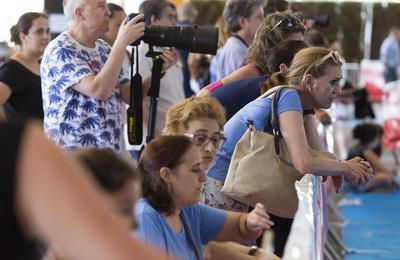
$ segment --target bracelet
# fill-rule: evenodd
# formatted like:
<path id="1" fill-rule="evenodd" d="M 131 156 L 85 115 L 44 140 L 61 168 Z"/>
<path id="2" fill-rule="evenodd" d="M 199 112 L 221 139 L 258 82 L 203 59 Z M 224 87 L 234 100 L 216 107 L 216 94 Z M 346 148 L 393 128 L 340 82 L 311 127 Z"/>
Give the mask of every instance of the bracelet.
<path id="1" fill-rule="evenodd" d="M 315 114 L 315 110 L 312 108 L 313 109 L 309 109 L 303 110 L 303 115 L 311 115 L 309 114 L 314 115 Z"/>
<path id="2" fill-rule="evenodd" d="M 255 256 L 258 250 L 258 247 L 253 245 L 253 247 L 252 245 L 249 251 L 248 250 L 248 255 L 253 256 Z"/>

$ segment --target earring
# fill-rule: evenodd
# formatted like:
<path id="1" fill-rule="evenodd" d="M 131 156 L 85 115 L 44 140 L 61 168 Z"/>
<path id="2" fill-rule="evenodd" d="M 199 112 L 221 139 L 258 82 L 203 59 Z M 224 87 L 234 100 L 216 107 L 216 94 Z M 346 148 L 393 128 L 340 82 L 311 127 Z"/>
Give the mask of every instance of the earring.
<path id="1" fill-rule="evenodd" d="M 167 190 L 170 195 L 172 191 L 172 185 L 169 183 L 167 183 Z"/>

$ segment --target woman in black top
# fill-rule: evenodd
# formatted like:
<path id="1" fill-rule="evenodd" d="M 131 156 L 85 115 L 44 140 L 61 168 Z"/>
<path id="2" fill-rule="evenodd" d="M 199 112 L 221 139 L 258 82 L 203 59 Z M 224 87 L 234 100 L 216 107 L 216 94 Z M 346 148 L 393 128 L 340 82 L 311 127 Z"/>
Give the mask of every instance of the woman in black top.
<path id="1" fill-rule="evenodd" d="M 24 14 L 19 18 L 18 23 L 10 29 L 11 35 L 11 40 L 20 47 L 0 69 L 0 105 L 4 106 L 4 113 L 0 113 L 0 117 L 6 118 L 10 120 L 23 117 L 33 117 L 43 119 L 43 113 L 41 89 L 40 68 L 39 60 L 43 53 L 46 46 L 50 40 L 50 36 L 48 20 L 47 16 L 41 13 L 30 12 Z"/>
<path id="2" fill-rule="evenodd" d="M 51 242 L 57 244 L 60 253 L 74 259 L 162 259 L 155 249 L 148 248 L 133 240 L 125 225 L 111 211 L 109 205 L 82 167 L 60 150 L 45 137 L 40 126 L 33 123 L 23 124 L 15 123 L 0 123 L 0 244 L 0 259 L 27 260 L 38 258 L 33 240 L 37 240 L 45 244 Z"/>

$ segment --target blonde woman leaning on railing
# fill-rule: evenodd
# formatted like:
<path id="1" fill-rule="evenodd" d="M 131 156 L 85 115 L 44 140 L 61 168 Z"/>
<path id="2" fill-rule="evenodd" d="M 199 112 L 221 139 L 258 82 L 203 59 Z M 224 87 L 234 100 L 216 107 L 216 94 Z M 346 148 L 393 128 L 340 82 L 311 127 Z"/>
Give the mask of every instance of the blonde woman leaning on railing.
<path id="1" fill-rule="evenodd" d="M 283 138 L 287 146 L 295 169 L 302 174 L 308 173 L 321 176 L 335 176 L 335 182 L 338 187 L 342 178 L 337 176 L 346 176 L 353 184 L 365 184 L 370 178 L 370 164 L 358 157 L 347 161 L 340 161 L 330 158 L 332 155 L 323 152 L 314 120 L 313 110 L 320 108 L 329 108 L 335 98 L 341 91 L 339 82 L 342 77 L 341 69 L 342 61 L 340 55 L 336 52 L 318 47 L 312 47 L 301 50 L 295 55 L 286 78 L 287 88 L 282 90 L 277 107 L 277 111 L 280 128 Z M 208 171 L 208 180 L 205 187 L 206 200 L 214 207 L 223 208 L 224 204 L 213 198 L 223 198 L 219 188 L 225 180 L 233 152 L 236 144 L 243 135 L 247 129 L 246 120 L 253 120 L 256 130 L 263 130 L 265 121 L 269 115 L 271 103 L 271 97 L 257 99 L 250 103 L 233 116 L 224 126 L 224 133 L 227 139 L 225 143 L 218 151 L 215 159 Z M 292 218 L 284 218 L 270 214 L 275 224 L 273 228 L 275 232 L 275 252 L 278 256 L 282 255 L 284 246 L 292 224 Z M 309 147 L 317 151 L 313 156 L 309 151 Z M 268 85 L 264 90 L 268 89 Z"/>

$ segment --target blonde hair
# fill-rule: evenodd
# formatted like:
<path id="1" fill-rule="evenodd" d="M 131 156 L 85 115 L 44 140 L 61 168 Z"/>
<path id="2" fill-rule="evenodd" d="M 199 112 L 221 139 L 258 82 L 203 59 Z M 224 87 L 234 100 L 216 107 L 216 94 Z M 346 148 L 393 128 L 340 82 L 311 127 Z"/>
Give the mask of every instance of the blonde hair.
<path id="1" fill-rule="evenodd" d="M 225 21 L 224 17 L 221 15 L 217 20 L 215 24 L 215 25 L 218 29 L 219 36 L 218 39 L 218 49 L 223 47 L 230 36 L 230 33 Z"/>
<path id="2" fill-rule="evenodd" d="M 343 63 L 342 59 L 337 52 L 328 50 L 328 49 L 320 47 L 310 47 L 301 50 L 296 54 L 289 69 L 289 72 L 287 76 L 288 83 L 297 85 L 301 84 L 303 79 L 306 74 L 310 74 L 315 77 L 319 77 L 324 75 L 326 68 L 331 65 L 336 65 L 341 66 Z M 337 59 L 331 56 L 334 55 L 339 59 Z"/>
<path id="3" fill-rule="evenodd" d="M 163 130 L 163 134 L 168 135 L 179 135 L 184 134 L 190 122 L 196 120 L 207 118 L 214 119 L 217 123 L 221 130 L 226 120 L 224 108 L 222 106 L 217 100 L 211 97 L 198 97 L 194 96 L 189 98 L 185 99 L 171 107 L 168 111 L 166 117 L 166 124 Z"/>
<path id="4" fill-rule="evenodd" d="M 253 42 L 249 47 L 247 58 L 243 61 L 243 65 L 251 63 L 255 64 L 262 72 L 262 74 L 267 74 L 269 71 L 267 65 L 267 59 L 269 50 L 288 38 L 292 33 L 300 32 L 304 32 L 305 28 L 301 20 L 293 13 L 289 11 L 283 12 L 276 12 L 269 15 L 265 18 L 258 28 L 255 35 Z M 292 27 L 278 26 L 276 25 L 283 22 L 283 20 L 292 21 Z"/>
<path id="5" fill-rule="evenodd" d="M 343 58 L 335 51 L 331 51 L 325 48 L 319 47 L 309 47 L 301 50 L 295 55 L 293 59 L 288 73 L 280 72 L 276 72 L 271 75 L 263 84 L 261 88 L 261 93 L 264 93 L 275 86 L 291 84 L 296 85 L 300 85 L 302 82 L 306 74 L 310 74 L 317 78 L 324 75 L 325 71 L 328 66 L 333 65 L 341 66 L 343 63 Z M 332 55 L 337 57 L 333 59 Z"/>
<path id="6" fill-rule="evenodd" d="M 269 77 L 266 80 L 261 86 L 261 94 L 263 94 L 269 90 L 276 86 L 283 85 L 287 85 L 287 80 L 286 73 L 284 72 L 279 71 L 274 73 Z"/>

